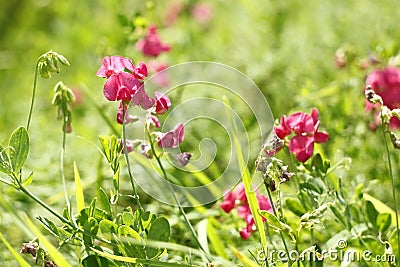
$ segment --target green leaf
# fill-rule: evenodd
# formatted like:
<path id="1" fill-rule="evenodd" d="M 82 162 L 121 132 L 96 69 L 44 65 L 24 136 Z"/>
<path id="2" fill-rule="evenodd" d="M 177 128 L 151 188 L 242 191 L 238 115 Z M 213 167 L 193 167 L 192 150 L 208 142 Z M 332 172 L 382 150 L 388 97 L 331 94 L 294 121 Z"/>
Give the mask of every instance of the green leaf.
<path id="1" fill-rule="evenodd" d="M 169 223 L 167 219 L 163 217 L 159 217 L 153 221 L 150 227 L 148 235 L 148 239 L 153 240 L 159 241 L 166 242 L 169 240 L 170 236 L 170 227 Z M 160 249 L 150 247 L 146 247 L 146 252 L 148 257 L 150 258 L 154 258 L 158 254 L 160 253 Z"/>
<path id="2" fill-rule="evenodd" d="M 342 215 L 344 214 L 342 211 L 342 213 L 334 206 L 330 206 L 330 208 L 332 212 L 335 216 L 342 224 L 346 226 L 347 224 L 344 216 Z"/>
<path id="3" fill-rule="evenodd" d="M 376 224 L 378 228 L 381 233 L 387 230 L 390 226 L 392 219 L 391 214 L 387 213 L 382 213 L 378 215 L 376 219 Z"/>
<path id="4" fill-rule="evenodd" d="M 306 213 L 306 212 L 301 203 L 295 199 L 293 198 L 288 198 L 285 203 L 286 203 L 287 208 L 295 214 L 300 217 L 304 214 Z"/>
<path id="5" fill-rule="evenodd" d="M 124 225 L 120 225 L 122 226 L 118 227 L 118 235 L 120 236 L 131 237 L 138 240 L 142 240 L 141 236 L 133 229 L 128 226 Z"/>
<path id="6" fill-rule="evenodd" d="M 377 217 L 379 213 L 378 212 L 375 208 L 372 202 L 370 201 L 366 201 L 366 211 L 369 222 L 376 227 L 377 225 Z"/>
<path id="7" fill-rule="evenodd" d="M 12 133 L 9 143 L 10 149 L 10 157 L 11 165 L 13 172 L 17 172 L 20 171 L 27 158 L 29 150 L 29 138 L 28 133 L 24 127 L 20 127 Z"/>
<path id="8" fill-rule="evenodd" d="M 104 189 L 100 187 L 99 198 L 100 196 L 99 200 L 105 210 L 108 214 L 112 214 L 111 210 L 110 199 L 109 199 L 107 194 L 104 190 Z"/>
<path id="9" fill-rule="evenodd" d="M 33 172 L 31 172 L 31 173 L 22 185 L 25 187 L 31 184 L 33 180 Z"/>
<path id="10" fill-rule="evenodd" d="M 109 220 L 105 219 L 101 221 L 100 220 L 99 226 L 100 230 L 103 234 L 108 233 L 117 233 L 118 226 L 113 222 Z"/>
<path id="11" fill-rule="evenodd" d="M 370 195 L 366 193 L 364 193 L 363 196 L 364 199 L 370 201 L 374 204 L 374 207 L 382 213 L 387 213 L 391 214 L 391 218 L 395 218 L 396 214 L 395 211 L 385 204 L 379 200 Z M 392 220 L 392 226 L 396 227 L 396 225 L 395 220 Z"/>
<path id="12" fill-rule="evenodd" d="M 4 237 L 0 231 L 0 240 L 3 242 L 14 257 L 17 262 L 18 262 L 19 266 L 24 267 L 30 267 L 31 265 L 27 262 L 25 260 L 20 254 L 13 249 L 13 248 Z"/>
<path id="13" fill-rule="evenodd" d="M 304 182 L 300 184 L 300 188 L 303 189 L 307 189 L 318 193 L 319 194 L 323 193 L 323 189 L 320 188 L 315 185 L 315 184 L 307 182 Z"/>
<path id="14" fill-rule="evenodd" d="M 11 174 L 12 172 L 10 161 L 9 157 L 8 157 L 6 149 L 0 144 L 0 171 L 6 174 Z"/>
<path id="15" fill-rule="evenodd" d="M 234 254 L 240 261 L 243 265 L 243 266 L 248 267 L 259 267 L 261 266 L 251 260 L 239 251 L 233 247 L 230 247 L 230 248 Z"/>
<path id="16" fill-rule="evenodd" d="M 118 266 L 114 264 L 111 261 L 104 257 L 96 255 L 90 255 L 88 256 L 83 258 L 82 261 L 82 266 L 85 267 L 101 267 Z"/>
<path id="17" fill-rule="evenodd" d="M 123 212 L 122 215 L 122 220 L 125 225 L 130 226 L 134 226 L 135 222 L 135 219 L 132 213 L 130 212 Z"/>
<path id="18" fill-rule="evenodd" d="M 48 219 L 44 217 L 39 216 L 35 218 L 45 227 L 43 228 L 45 228 L 52 234 L 57 237 L 60 238 L 60 234 L 58 229 L 56 225 L 51 221 Z"/>

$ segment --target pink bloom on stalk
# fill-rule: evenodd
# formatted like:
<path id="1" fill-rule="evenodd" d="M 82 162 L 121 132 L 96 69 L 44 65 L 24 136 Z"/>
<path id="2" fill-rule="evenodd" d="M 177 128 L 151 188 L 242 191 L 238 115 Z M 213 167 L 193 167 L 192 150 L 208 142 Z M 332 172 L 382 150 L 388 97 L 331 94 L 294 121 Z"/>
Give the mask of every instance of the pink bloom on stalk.
<path id="1" fill-rule="evenodd" d="M 149 126 L 153 126 L 157 128 L 160 128 L 161 126 L 159 121 L 158 118 L 150 113 L 147 117 L 147 123 Z"/>
<path id="2" fill-rule="evenodd" d="M 366 85 L 371 85 L 372 89 L 377 94 L 382 98 L 384 105 L 391 109 L 400 108 L 400 70 L 394 67 L 387 67 L 385 68 L 376 70 L 369 74 L 366 79 Z M 373 104 L 367 101 L 366 102 L 366 111 L 375 111 L 377 117 L 379 117 L 378 106 L 380 104 Z M 400 121 L 396 117 L 392 117 L 390 121 L 390 126 L 395 129 L 400 127 Z M 377 127 L 376 122 L 371 122 L 371 128 L 373 129 Z"/>
<path id="3" fill-rule="evenodd" d="M 128 110 L 128 105 L 123 105 L 122 101 L 121 101 L 118 108 L 117 117 L 117 122 L 120 124 L 128 124 L 130 123 L 138 120 L 137 116 L 135 116 L 129 115 Z M 123 116 L 125 113 L 125 122 L 123 122 Z M 124 110 L 123 107 L 123 106 L 125 106 Z"/>
<path id="4" fill-rule="evenodd" d="M 296 154 L 296 159 L 299 161 L 304 163 L 306 161 L 312 156 L 314 149 L 314 143 L 325 143 L 328 139 L 328 133 L 324 132 L 319 132 L 318 130 L 320 122 L 318 118 L 319 114 L 318 110 L 314 108 L 310 114 L 299 112 L 292 114 L 287 117 L 284 114 L 281 118 L 281 122 L 280 125 L 276 126 L 274 130 L 277 136 L 282 139 L 294 132 L 295 136 L 290 139 L 289 146 L 289 150 L 292 154 Z"/>
<path id="5" fill-rule="evenodd" d="M 178 153 L 177 157 L 176 157 L 179 163 L 182 167 L 187 165 L 189 163 L 190 159 L 192 156 L 192 154 L 187 152 L 183 152 L 179 154 Z"/>
<path id="6" fill-rule="evenodd" d="M 246 226 L 239 231 L 242 238 L 244 239 L 248 239 L 254 230 L 254 218 L 251 211 L 245 192 L 243 183 L 240 183 L 234 191 L 228 191 L 225 195 L 222 204 L 221 202 L 221 207 L 227 214 L 237 206 L 237 210 L 238 216 L 244 219 Z M 260 210 L 265 210 L 271 213 L 273 212 L 271 203 L 269 199 L 265 196 L 256 192 L 257 198 L 259 205 Z M 267 221 L 264 217 L 262 221 Z"/>
<path id="7" fill-rule="evenodd" d="M 204 3 L 196 3 L 191 12 L 192 15 L 196 21 L 202 24 L 205 24 L 209 22 L 212 17 L 212 12 L 211 8 L 208 4 Z"/>
<path id="8" fill-rule="evenodd" d="M 143 84 L 136 78 L 132 74 L 121 72 L 116 74 L 109 77 L 104 86 L 104 94 L 107 99 L 111 101 L 121 100 L 126 102 L 131 101 L 135 105 L 139 105 L 146 110 L 154 105 L 154 99 L 151 99 L 145 92 Z"/>
<path id="9" fill-rule="evenodd" d="M 109 57 L 107 56 L 103 58 L 103 60 L 102 65 L 96 74 L 97 76 L 102 77 L 108 78 L 112 75 L 122 72 L 126 69 L 127 69 L 132 72 L 136 69 L 135 68 L 132 62 L 129 58 L 125 58 L 120 56 L 113 56 Z"/>
<path id="10" fill-rule="evenodd" d="M 156 91 L 155 93 L 155 97 L 156 99 L 154 112 L 159 115 L 165 114 L 171 106 L 171 102 L 168 96 L 160 92 Z"/>
<path id="11" fill-rule="evenodd" d="M 141 82 L 132 75 L 128 73 L 122 72 L 118 73 L 110 76 L 106 82 L 104 86 L 104 94 L 107 99 L 111 101 L 115 101 L 119 100 L 126 101 L 130 101 L 134 92 L 136 92 L 137 88 L 141 87 Z"/>
<path id="12" fill-rule="evenodd" d="M 159 147 L 162 148 L 177 148 L 179 144 L 183 141 L 184 137 L 184 126 L 181 122 L 180 124 L 176 125 L 174 129 L 171 131 L 164 134 L 159 138 L 158 143 Z"/>
<path id="13" fill-rule="evenodd" d="M 145 38 L 138 41 L 136 45 L 136 49 L 140 51 L 146 56 L 150 56 L 157 57 L 160 53 L 164 52 L 169 51 L 171 47 L 168 45 L 161 42 L 160 38 L 157 33 L 157 29 L 156 26 L 150 26 L 148 29 L 148 33 Z"/>

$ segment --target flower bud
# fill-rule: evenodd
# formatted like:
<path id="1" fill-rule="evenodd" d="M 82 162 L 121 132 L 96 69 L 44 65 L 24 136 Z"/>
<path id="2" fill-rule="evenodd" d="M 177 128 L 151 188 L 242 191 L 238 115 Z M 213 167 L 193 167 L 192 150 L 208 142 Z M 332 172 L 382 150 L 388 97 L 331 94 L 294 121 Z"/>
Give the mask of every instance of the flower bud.
<path id="1" fill-rule="evenodd" d="M 366 98 L 369 102 L 374 104 L 379 103 L 383 105 L 383 101 L 381 97 L 373 91 L 371 85 L 367 85 L 366 88 L 365 93 L 364 93 Z"/>
<path id="2" fill-rule="evenodd" d="M 400 139 L 392 132 L 390 132 L 391 137 L 391 141 L 392 143 L 394 148 L 396 149 L 400 149 Z"/>

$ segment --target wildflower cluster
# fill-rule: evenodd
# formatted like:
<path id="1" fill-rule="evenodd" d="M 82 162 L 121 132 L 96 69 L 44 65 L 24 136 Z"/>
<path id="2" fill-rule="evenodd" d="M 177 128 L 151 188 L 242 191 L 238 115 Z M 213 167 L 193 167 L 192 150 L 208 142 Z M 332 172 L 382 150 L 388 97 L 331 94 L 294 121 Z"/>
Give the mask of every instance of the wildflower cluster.
<path id="1" fill-rule="evenodd" d="M 236 206 L 239 217 L 243 218 L 247 226 L 240 230 L 240 234 L 243 239 L 248 239 L 251 235 L 255 228 L 254 218 L 251 212 L 244 188 L 244 184 L 240 183 L 234 191 L 228 191 L 225 195 L 221 207 L 226 213 L 230 213 Z M 271 213 L 273 212 L 271 203 L 269 198 L 262 194 L 256 192 L 257 196 L 257 200 L 259 204 L 260 210 L 264 210 Z M 264 222 L 267 219 L 263 218 Z"/>
<path id="2" fill-rule="evenodd" d="M 280 124 L 274 128 L 276 134 L 280 139 L 284 139 L 293 133 L 296 134 L 290 138 L 289 144 L 288 146 L 291 153 L 296 155 L 296 159 L 300 162 L 305 162 L 313 155 L 314 147 L 314 143 L 325 143 L 328 139 L 328 133 L 324 132 L 320 132 L 318 129 L 320 124 L 319 117 L 319 113 L 315 107 L 310 114 L 301 112 L 297 112 L 292 114 L 288 116 L 284 115 L 281 118 Z"/>
<path id="3" fill-rule="evenodd" d="M 145 126 L 148 132 L 153 127 L 158 128 L 162 127 L 157 116 L 167 113 L 171 106 L 171 102 L 168 96 L 160 92 L 156 91 L 153 97 L 150 97 L 144 89 L 144 80 L 148 75 L 146 64 L 142 62 L 136 67 L 130 59 L 119 56 L 107 56 L 103 59 L 103 63 L 96 75 L 107 79 L 104 86 L 104 96 L 110 101 L 120 101 L 116 119 L 119 124 L 125 124 L 134 122 L 140 119 L 136 116 L 129 115 L 128 110 L 128 105 L 138 106 L 147 111 Z M 159 148 L 177 148 L 184 139 L 184 126 L 181 122 L 172 130 L 166 133 L 154 132 Z M 125 146 L 127 152 L 133 151 L 136 147 L 141 146 L 142 154 L 149 158 L 152 157 L 151 145 L 145 140 L 126 140 Z M 186 165 L 191 157 L 190 153 L 185 152 L 177 155 L 177 159 L 180 165 Z"/>

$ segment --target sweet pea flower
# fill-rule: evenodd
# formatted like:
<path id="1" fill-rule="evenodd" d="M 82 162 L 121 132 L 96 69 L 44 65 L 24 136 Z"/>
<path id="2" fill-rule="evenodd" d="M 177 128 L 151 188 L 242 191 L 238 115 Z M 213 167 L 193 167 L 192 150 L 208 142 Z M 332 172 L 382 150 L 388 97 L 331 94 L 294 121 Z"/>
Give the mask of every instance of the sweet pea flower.
<path id="1" fill-rule="evenodd" d="M 120 56 L 107 56 L 103 58 L 103 60 L 102 65 L 96 74 L 97 76 L 101 77 L 108 78 L 112 75 L 122 72 L 126 69 L 127 69 L 132 72 L 136 69 L 135 68 L 132 62 L 129 58 L 125 58 Z"/>
<path id="2" fill-rule="evenodd" d="M 179 154 L 176 157 L 179 163 L 182 167 L 188 164 L 190 160 L 190 159 L 192 156 L 192 154 L 187 152 L 183 152 Z"/>
<path id="3" fill-rule="evenodd" d="M 383 104 L 392 110 L 400 107 L 400 69 L 393 67 L 387 67 L 383 69 L 378 69 L 369 74 L 366 79 L 366 85 L 370 85 L 372 90 L 382 98 Z M 375 112 L 376 120 L 370 124 L 370 129 L 375 129 L 379 120 L 379 110 L 378 108 L 379 104 L 373 104 L 367 101 L 366 102 L 366 110 L 368 111 Z M 400 120 L 393 116 L 390 121 L 390 127 L 394 129 L 400 128 Z"/>
<path id="4" fill-rule="evenodd" d="M 157 57 L 160 53 L 164 52 L 169 51 L 171 47 L 168 45 L 161 42 L 160 38 L 157 33 L 157 27 L 153 25 L 148 28 L 148 32 L 144 39 L 139 40 L 136 44 L 136 49 L 140 51 L 146 56 L 150 56 Z"/>
<path id="5" fill-rule="evenodd" d="M 128 124 L 132 122 L 138 121 L 140 119 L 136 116 L 130 115 L 128 112 L 128 105 L 124 105 L 121 100 L 118 110 L 117 115 L 117 122 L 120 124 Z M 125 121 L 123 121 L 123 117 L 125 113 Z"/>
<path id="6" fill-rule="evenodd" d="M 160 92 L 156 91 L 155 93 L 155 97 L 156 99 L 154 112 L 159 115 L 165 114 L 171 106 L 171 102 L 168 96 Z"/>
<path id="7" fill-rule="evenodd" d="M 319 114 L 318 110 L 314 108 L 310 114 L 299 112 L 292 114 L 287 117 L 284 114 L 281 118 L 280 126 L 275 126 L 274 130 L 276 135 L 281 139 L 283 139 L 288 136 L 293 132 L 295 135 L 290 139 L 288 147 L 290 152 L 296 155 L 296 159 L 300 162 L 304 162 L 308 160 L 312 155 L 314 150 L 314 143 L 325 143 L 328 139 L 328 133 L 324 132 L 319 132 L 318 130 L 320 123 L 319 118 Z"/>
<path id="8" fill-rule="evenodd" d="M 149 127 L 153 127 L 153 126 L 157 128 L 160 128 L 161 126 L 159 121 L 158 118 L 150 113 L 149 113 L 147 117 L 146 122 Z"/>
<path id="9" fill-rule="evenodd" d="M 184 137 L 184 126 L 181 122 L 180 124 L 176 125 L 174 129 L 171 131 L 161 135 L 161 137 L 159 137 L 158 144 L 160 148 L 177 148 L 179 144 L 183 141 Z"/>
<path id="10" fill-rule="evenodd" d="M 211 20 L 212 16 L 212 10 L 210 6 L 206 3 L 196 3 L 191 12 L 192 15 L 197 22 L 201 24 L 205 24 L 209 22 Z"/>
<path id="11" fill-rule="evenodd" d="M 109 77 L 104 86 L 104 94 L 107 99 L 111 101 L 115 101 L 119 100 L 127 102 L 130 101 L 135 105 L 140 105 L 143 109 L 148 109 L 154 105 L 154 99 L 150 98 L 145 92 L 143 84 L 136 78 L 131 74 L 124 72 L 120 72 Z"/>
<path id="12" fill-rule="evenodd" d="M 226 213 L 230 213 L 236 206 L 238 215 L 238 216 L 244 220 L 247 226 L 238 231 L 243 239 L 248 239 L 253 231 L 255 230 L 255 224 L 254 219 L 245 193 L 244 184 L 240 183 L 234 191 L 229 191 L 225 194 L 221 207 Z M 271 213 L 273 212 L 271 203 L 269 199 L 264 195 L 256 193 L 259 206 L 260 210 L 264 210 Z M 262 221 L 267 221 L 264 217 Z"/>

